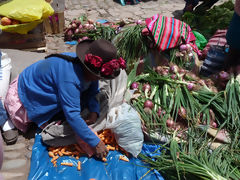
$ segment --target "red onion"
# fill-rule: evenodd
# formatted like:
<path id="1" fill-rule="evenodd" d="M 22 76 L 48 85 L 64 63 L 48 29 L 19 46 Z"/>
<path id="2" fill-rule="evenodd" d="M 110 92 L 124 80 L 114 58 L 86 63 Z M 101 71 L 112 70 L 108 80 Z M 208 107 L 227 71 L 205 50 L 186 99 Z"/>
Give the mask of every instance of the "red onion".
<path id="1" fill-rule="evenodd" d="M 181 118 L 186 119 L 187 115 L 186 109 L 185 108 L 181 106 L 178 113 L 180 117 L 183 117 Z"/>
<path id="2" fill-rule="evenodd" d="M 217 128 L 218 126 L 216 122 L 212 122 L 211 125 L 213 128 Z"/>
<path id="3" fill-rule="evenodd" d="M 222 70 L 219 74 L 219 79 L 222 80 L 228 80 L 229 78 L 229 74 L 227 72 L 223 71 Z"/>
<path id="4" fill-rule="evenodd" d="M 75 29 L 77 28 L 77 24 L 73 23 L 72 24 L 72 28 Z"/>
<path id="5" fill-rule="evenodd" d="M 152 114 L 152 110 L 148 107 L 145 107 L 144 109 L 144 113 L 145 112 L 149 114 Z"/>
<path id="6" fill-rule="evenodd" d="M 150 85 L 146 83 L 145 85 L 144 83 L 142 90 L 145 91 L 150 91 L 151 90 L 151 86 Z"/>
<path id="7" fill-rule="evenodd" d="M 172 128 L 175 126 L 175 122 L 171 119 L 167 119 L 166 123 L 167 127 Z"/>
<path id="8" fill-rule="evenodd" d="M 186 51 L 187 50 L 187 46 L 184 44 L 183 43 L 180 47 L 180 51 Z"/>
<path id="9" fill-rule="evenodd" d="M 161 116 L 165 115 L 166 112 L 163 110 L 162 109 L 160 106 L 157 112 L 158 115 Z"/>
<path id="10" fill-rule="evenodd" d="M 82 37 L 82 40 L 85 40 L 90 39 L 86 36 Z"/>
<path id="11" fill-rule="evenodd" d="M 176 79 L 176 75 L 174 74 L 172 74 L 171 77 L 171 79 Z"/>
<path id="12" fill-rule="evenodd" d="M 71 23 L 70 25 L 69 23 L 68 28 L 71 29 L 72 27 Z"/>
<path id="13" fill-rule="evenodd" d="M 77 27 L 80 29 L 84 28 L 83 27 L 81 24 Z"/>
<path id="14" fill-rule="evenodd" d="M 137 25 L 141 25 L 142 24 L 142 20 L 137 20 L 136 23 Z"/>
<path id="15" fill-rule="evenodd" d="M 162 71 L 162 67 L 161 66 L 157 66 L 155 70 L 155 73 L 156 71 L 159 75 Z"/>
<path id="16" fill-rule="evenodd" d="M 193 51 L 192 50 L 192 48 L 190 44 L 186 44 L 187 50 L 189 52 Z"/>
<path id="17" fill-rule="evenodd" d="M 144 102 L 144 108 L 148 108 L 152 109 L 154 106 L 155 105 L 151 102 L 153 101 L 147 100 Z"/>
<path id="18" fill-rule="evenodd" d="M 139 85 L 137 82 L 134 82 L 132 83 L 130 88 L 133 89 L 138 89 Z"/>
<path id="19" fill-rule="evenodd" d="M 87 23 L 82 26 L 87 29 L 89 28 L 89 24 Z"/>
<path id="20" fill-rule="evenodd" d="M 159 107 L 157 113 L 160 117 L 162 114 L 162 109 L 163 108 Z"/>
<path id="21" fill-rule="evenodd" d="M 78 29 L 75 29 L 74 33 L 77 34 L 81 31 L 77 28 Z"/>
<path id="22" fill-rule="evenodd" d="M 95 28 L 96 27 L 92 24 L 89 24 L 89 28 L 90 30 Z"/>
<path id="23" fill-rule="evenodd" d="M 168 75 L 168 71 L 163 70 L 161 74 L 161 75 L 166 76 Z"/>
<path id="24" fill-rule="evenodd" d="M 70 28 L 67 32 L 67 36 L 72 36 L 73 34 L 73 32 Z"/>
<path id="25" fill-rule="evenodd" d="M 190 91 L 192 91 L 194 87 L 194 84 L 192 83 L 188 83 L 187 85 L 187 89 Z"/>
<path id="26" fill-rule="evenodd" d="M 170 72 L 173 73 L 177 73 L 178 71 L 178 66 L 174 65 L 170 66 Z"/>

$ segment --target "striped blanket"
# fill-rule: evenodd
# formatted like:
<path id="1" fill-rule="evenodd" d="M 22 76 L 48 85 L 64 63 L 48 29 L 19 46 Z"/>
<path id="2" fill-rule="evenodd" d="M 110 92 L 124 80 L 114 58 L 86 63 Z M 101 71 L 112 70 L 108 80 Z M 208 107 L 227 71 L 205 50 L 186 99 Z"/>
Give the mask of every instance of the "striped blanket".
<path id="1" fill-rule="evenodd" d="M 159 51 L 163 51 L 167 49 L 173 48 L 180 45 L 184 43 L 188 43 L 192 46 L 194 51 L 200 55 L 201 53 L 198 49 L 194 41 L 197 39 L 195 37 L 191 30 L 190 26 L 183 22 L 174 18 L 164 16 L 157 14 L 152 17 L 145 20 L 148 29 L 151 33 L 157 46 Z"/>

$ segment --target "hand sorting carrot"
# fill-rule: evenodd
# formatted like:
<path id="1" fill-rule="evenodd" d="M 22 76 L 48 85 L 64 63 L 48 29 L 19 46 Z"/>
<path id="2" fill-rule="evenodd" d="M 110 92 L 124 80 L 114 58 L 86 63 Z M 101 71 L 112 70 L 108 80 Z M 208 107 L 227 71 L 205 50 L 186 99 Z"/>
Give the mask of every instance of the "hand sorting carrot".
<path id="1" fill-rule="evenodd" d="M 50 158 L 51 156 L 51 163 L 53 163 L 53 167 L 57 167 L 57 159 L 58 161 L 59 157 L 66 156 L 71 156 L 76 158 L 77 161 L 80 157 L 82 155 L 86 154 L 81 148 L 78 144 L 72 144 L 72 145 L 57 147 L 49 147 L 48 150 L 49 151 L 48 154 Z M 108 130 L 104 130 L 99 133 L 98 136 L 105 144 L 108 151 L 121 150 L 126 156 L 123 156 L 119 156 L 119 160 L 122 160 L 127 162 L 130 160 L 126 157 L 127 156 L 129 156 L 129 153 L 119 146 L 116 141 L 114 135 L 111 131 L 112 130 L 106 129 Z M 67 162 L 61 162 L 63 163 L 59 163 L 63 166 L 74 166 L 73 163 Z M 79 172 L 81 169 L 81 163 L 79 160 L 76 167 Z M 103 162 L 106 162 L 108 158 L 104 157 L 102 159 Z"/>

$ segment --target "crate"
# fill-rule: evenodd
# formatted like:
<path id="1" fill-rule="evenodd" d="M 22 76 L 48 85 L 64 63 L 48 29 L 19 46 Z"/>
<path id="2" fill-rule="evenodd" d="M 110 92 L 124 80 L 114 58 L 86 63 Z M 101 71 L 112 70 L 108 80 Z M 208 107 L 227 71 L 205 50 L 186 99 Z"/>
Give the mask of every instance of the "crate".
<path id="1" fill-rule="evenodd" d="M 50 17 L 44 20 L 44 24 L 45 32 L 48 34 L 54 34 L 63 33 L 64 29 L 65 21 L 64 16 L 65 4 L 65 0 L 52 0 L 54 1 L 45 0 L 50 3 L 52 7 L 53 8 L 55 13 Z"/>
<path id="2" fill-rule="evenodd" d="M 0 36 L 0 49 L 29 49 L 45 47 L 46 46 L 46 42 L 44 33 L 43 28 L 43 23 L 41 23 L 35 28 L 27 34 L 10 33 L 6 32 L 2 32 L 2 33 Z"/>

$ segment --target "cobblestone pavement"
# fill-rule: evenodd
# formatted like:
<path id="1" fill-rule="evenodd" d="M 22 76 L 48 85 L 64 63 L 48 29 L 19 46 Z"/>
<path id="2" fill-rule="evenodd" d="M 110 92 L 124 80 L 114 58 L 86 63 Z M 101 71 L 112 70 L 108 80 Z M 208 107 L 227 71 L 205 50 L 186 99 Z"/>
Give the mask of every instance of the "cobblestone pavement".
<path id="1" fill-rule="evenodd" d="M 65 12 L 65 23 L 68 24 L 69 20 L 84 14 L 89 18 L 95 21 L 98 19 L 105 19 L 109 21 L 114 22 L 121 20 L 131 20 L 144 19 L 152 16 L 157 13 L 172 17 L 177 10 L 182 10 L 184 6 L 184 0 L 167 0 L 143 1 L 136 5 L 131 5 L 121 6 L 119 3 L 112 0 L 65 0 L 66 9 Z M 4 146 L 4 160 L 3 167 L 1 172 L 5 180 L 25 180 L 27 179 L 30 166 L 30 162 L 32 146 L 34 142 L 34 127 L 26 136 L 20 135 L 18 141 L 15 145 Z M 61 35 L 48 36 L 46 37 L 47 43 L 47 54 L 53 53 L 70 52 L 75 50 L 74 46 L 65 45 L 63 40 L 63 36 Z"/>

